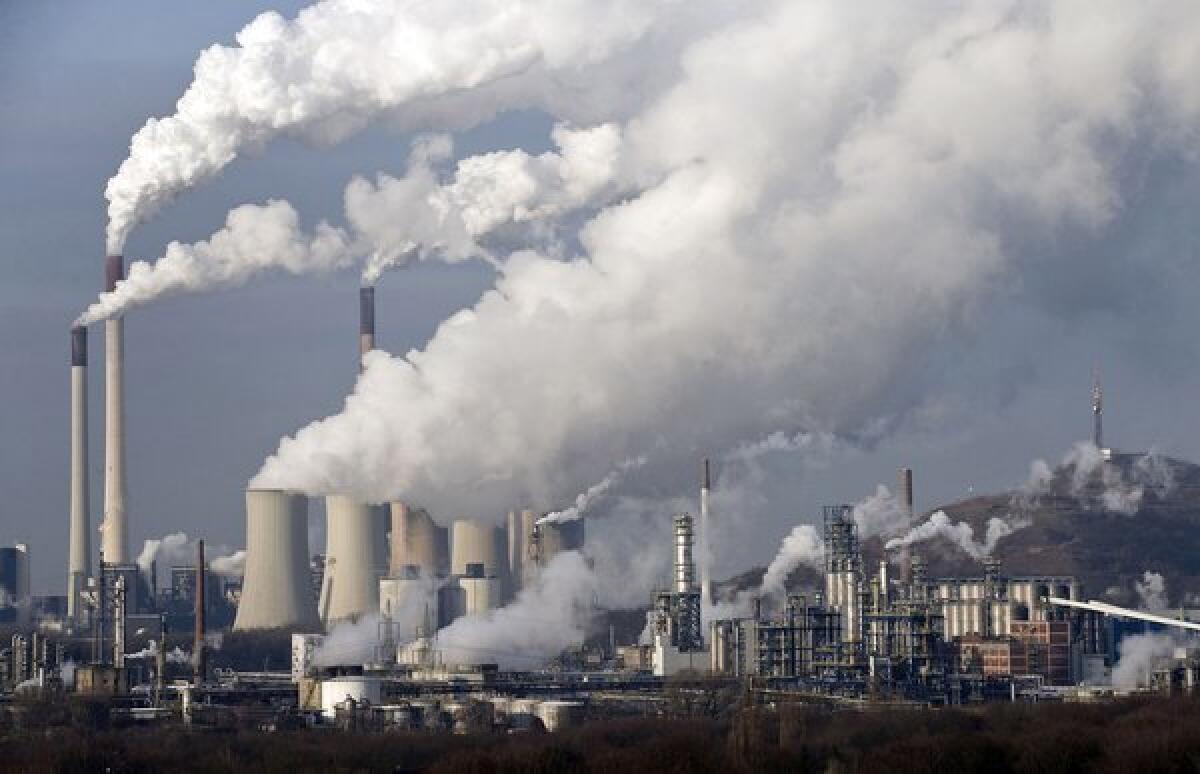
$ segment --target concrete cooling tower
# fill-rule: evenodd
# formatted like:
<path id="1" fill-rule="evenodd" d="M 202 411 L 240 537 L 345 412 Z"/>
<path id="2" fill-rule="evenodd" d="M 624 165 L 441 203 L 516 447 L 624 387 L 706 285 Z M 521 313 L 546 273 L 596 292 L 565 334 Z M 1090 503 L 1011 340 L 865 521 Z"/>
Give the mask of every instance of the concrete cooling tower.
<path id="1" fill-rule="evenodd" d="M 335 622 L 377 612 L 379 599 L 378 536 L 378 519 L 374 508 L 343 496 L 328 496 L 326 500 L 327 526 L 327 543 L 324 574 L 320 598 L 320 618 L 327 627 Z"/>
<path id="2" fill-rule="evenodd" d="M 507 540 L 509 576 L 515 591 L 523 588 L 533 567 L 533 542 L 536 522 L 539 514 L 529 508 L 518 511 L 509 511 L 507 523 Z"/>
<path id="3" fill-rule="evenodd" d="M 416 574 L 422 577 L 436 577 L 448 575 L 449 569 L 448 534 L 446 528 L 437 526 L 425 509 L 410 507 L 400 502 L 393 502 L 391 506 L 391 552 L 389 574 L 393 577 L 407 577 L 410 568 L 415 568 Z"/>
<path id="4" fill-rule="evenodd" d="M 507 555 L 504 531 L 484 522 L 464 519 L 453 522 L 451 536 L 451 574 L 463 576 L 471 574 L 468 570 L 468 565 L 477 564 L 483 565 L 485 577 L 502 577 L 506 575 L 507 563 Z"/>
<path id="5" fill-rule="evenodd" d="M 284 628 L 311 632 L 317 628 L 317 614 L 312 596 L 308 552 L 307 501 L 305 497 L 278 490 L 248 489 L 246 493 L 246 560 L 241 599 L 234 625 L 235 630 Z"/>

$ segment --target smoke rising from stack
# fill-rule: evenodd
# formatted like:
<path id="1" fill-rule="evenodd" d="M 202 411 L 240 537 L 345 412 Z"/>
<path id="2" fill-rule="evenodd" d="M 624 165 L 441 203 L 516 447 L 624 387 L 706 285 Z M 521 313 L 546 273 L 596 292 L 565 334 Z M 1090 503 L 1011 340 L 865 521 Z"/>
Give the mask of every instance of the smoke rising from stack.
<path id="1" fill-rule="evenodd" d="M 500 3 L 484 0 L 451 6 L 327 0 L 302 11 L 290 22 L 274 11 L 262 14 L 238 33 L 236 46 L 211 46 L 197 59 L 194 79 L 170 116 L 150 120 L 131 139 L 130 153 L 106 188 L 109 219 L 107 234 L 110 251 L 120 251 L 130 230 L 186 189 L 211 178 L 238 157 L 284 133 L 326 144 L 344 139 L 386 113 L 403 109 L 403 121 L 416 127 L 437 120 L 457 124 L 495 112 L 500 101 L 531 101 L 547 90 L 563 70 L 567 79 L 637 41 L 675 3 L 618 1 L 601 9 L 588 3 L 535 1 Z"/>
<path id="2" fill-rule="evenodd" d="M 536 524 L 558 523 L 576 520 L 582 516 L 594 502 L 605 495 L 627 472 L 644 466 L 648 460 L 644 455 L 625 460 L 598 482 L 594 484 L 576 496 L 574 503 L 566 509 L 549 513 L 538 519 Z"/>
<path id="3" fill-rule="evenodd" d="M 292 204 L 282 200 L 238 206 L 227 214 L 225 226 L 206 239 L 192 244 L 171 242 L 157 262 L 135 261 L 129 268 L 128 277 L 106 291 L 79 317 L 79 324 L 87 324 L 169 296 L 237 287 L 271 271 L 300 275 L 324 274 L 362 264 L 362 284 L 372 287 L 387 270 L 403 267 L 414 260 L 439 260 L 455 263 L 477 256 L 496 260 L 484 239 L 494 230 L 511 223 L 527 224 L 534 239 L 538 222 L 573 210 L 609 191 L 618 172 L 619 133 L 611 123 L 585 130 L 556 126 L 552 134 L 559 151 L 533 156 L 519 150 L 483 154 L 460 159 L 448 181 L 431 165 L 447 161 L 453 149 L 448 136 L 424 137 L 414 141 L 406 174 L 399 178 L 379 173 L 373 182 L 355 176 L 344 189 L 344 210 L 349 229 L 322 222 L 306 232 Z"/>

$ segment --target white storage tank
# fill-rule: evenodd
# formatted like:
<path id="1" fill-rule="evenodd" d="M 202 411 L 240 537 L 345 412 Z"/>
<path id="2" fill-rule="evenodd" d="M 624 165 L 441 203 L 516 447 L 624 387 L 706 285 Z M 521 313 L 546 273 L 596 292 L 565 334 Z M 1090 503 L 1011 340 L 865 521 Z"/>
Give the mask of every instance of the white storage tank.
<path id="1" fill-rule="evenodd" d="M 377 705 L 381 703 L 382 691 L 382 681 L 379 677 L 363 676 L 344 676 L 324 680 L 321 684 L 322 715 L 331 720 L 336 716 L 336 710 L 340 707 L 345 707 L 350 701 L 359 707 Z"/>

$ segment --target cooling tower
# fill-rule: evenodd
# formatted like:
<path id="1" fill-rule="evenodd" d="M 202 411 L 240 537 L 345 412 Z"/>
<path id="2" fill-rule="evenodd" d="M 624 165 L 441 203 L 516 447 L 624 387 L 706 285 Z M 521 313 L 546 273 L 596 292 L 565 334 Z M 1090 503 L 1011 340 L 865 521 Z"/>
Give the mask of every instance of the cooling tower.
<path id="1" fill-rule="evenodd" d="M 504 547 L 504 531 L 484 522 L 463 519 L 453 522 L 451 537 L 451 572 L 455 575 L 468 575 L 467 566 L 471 564 L 483 564 L 485 576 L 502 577 L 506 575 L 507 553 Z"/>
<path id="2" fill-rule="evenodd" d="M 369 286 L 360 288 L 360 328 L 359 339 L 360 357 L 375 348 L 375 318 L 374 287 Z"/>
<path id="3" fill-rule="evenodd" d="M 105 321 L 105 453 L 104 520 L 102 528 L 102 548 L 105 562 L 113 564 L 125 564 L 130 561 L 127 549 L 127 526 L 126 502 L 123 366 L 123 318 L 117 317 Z M 110 255 L 106 260 L 106 291 L 111 292 L 124 277 L 123 257 Z"/>
<path id="4" fill-rule="evenodd" d="M 67 588 L 67 615 L 70 622 L 79 623 L 82 616 L 82 609 L 80 595 L 90 574 L 90 523 L 88 457 L 87 364 L 87 329 L 81 325 L 71 328 L 71 405 L 69 541 L 69 558 Z"/>
<path id="5" fill-rule="evenodd" d="M 420 508 L 412 508 L 399 501 L 390 504 L 391 512 L 391 553 L 389 575 L 396 577 L 405 577 L 407 567 L 415 567 L 421 577 L 436 577 L 448 574 L 449 568 L 448 535 L 446 529 L 435 524 L 428 512 Z"/>
<path id="6" fill-rule="evenodd" d="M 317 627 L 317 615 L 312 595 L 308 556 L 307 498 L 279 490 L 247 489 L 246 494 L 246 558 L 241 599 L 234 626 L 235 630 L 281 628 L 310 631 Z"/>
<path id="7" fill-rule="evenodd" d="M 325 570 L 320 597 L 320 618 L 327 627 L 335 622 L 377 612 L 379 574 L 377 564 L 376 532 L 377 519 L 373 508 L 343 496 L 326 497 L 327 535 Z"/>
<path id="8" fill-rule="evenodd" d="M 557 555 L 566 551 L 577 550 L 582 550 L 585 536 L 584 519 L 580 518 L 564 522 L 548 522 L 538 525 L 538 531 L 536 553 L 538 565 L 545 566 Z"/>
<path id="9" fill-rule="evenodd" d="M 507 523 L 507 542 L 509 575 L 515 592 L 523 587 L 533 566 L 533 547 L 534 530 L 538 516 L 535 511 L 528 509 L 517 511 L 509 511 Z"/>

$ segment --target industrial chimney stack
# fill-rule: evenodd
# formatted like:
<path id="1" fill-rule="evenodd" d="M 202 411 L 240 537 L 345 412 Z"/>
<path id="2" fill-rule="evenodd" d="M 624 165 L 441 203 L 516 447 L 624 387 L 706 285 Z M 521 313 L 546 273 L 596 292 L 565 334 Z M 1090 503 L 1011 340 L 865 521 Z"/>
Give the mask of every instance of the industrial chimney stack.
<path id="1" fill-rule="evenodd" d="M 200 540 L 197 545 L 196 572 L 194 588 L 195 592 L 193 661 L 195 685 L 199 686 L 207 679 L 206 628 L 206 603 L 207 599 L 206 580 L 206 566 L 204 541 Z M 165 648 L 165 641 L 161 647 Z"/>
<path id="2" fill-rule="evenodd" d="M 375 348 L 375 303 L 374 298 L 375 290 L 374 286 L 360 287 L 359 303 L 360 309 L 360 333 L 359 338 L 360 358 Z"/>
<path id="3" fill-rule="evenodd" d="M 90 572 L 90 520 L 88 464 L 87 363 L 87 328 L 76 325 L 71 330 L 71 407 L 69 545 L 69 558 L 67 592 L 67 618 L 74 624 L 79 624 L 82 616 L 81 594 Z"/>
<path id="4" fill-rule="evenodd" d="M 123 364 L 123 318 L 115 317 L 105 321 L 105 494 L 102 544 L 106 562 L 119 565 L 128 563 L 125 463 Z M 106 292 L 114 291 L 118 282 L 124 279 L 124 265 L 122 256 L 117 255 L 106 258 Z"/>

